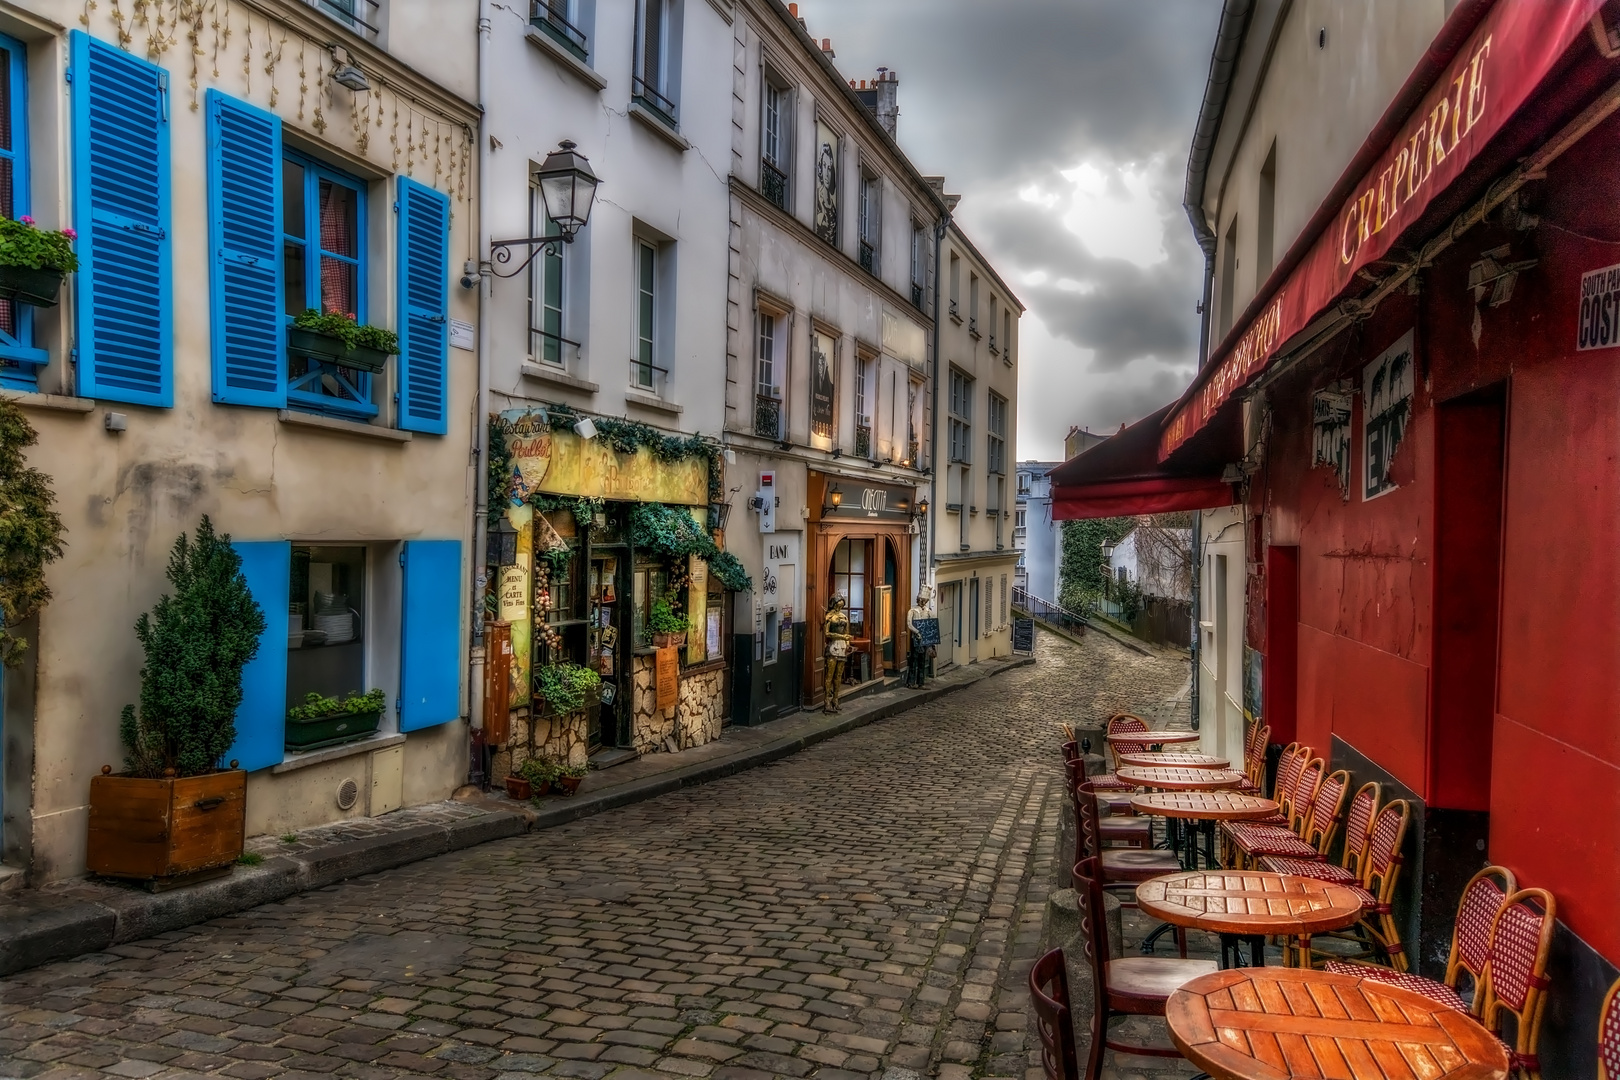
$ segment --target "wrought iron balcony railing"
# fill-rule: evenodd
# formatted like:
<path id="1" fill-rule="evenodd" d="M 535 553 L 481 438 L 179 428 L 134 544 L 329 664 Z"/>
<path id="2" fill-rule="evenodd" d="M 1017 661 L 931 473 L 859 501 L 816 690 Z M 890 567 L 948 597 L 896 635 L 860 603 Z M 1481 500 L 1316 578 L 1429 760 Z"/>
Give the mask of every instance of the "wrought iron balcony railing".
<path id="1" fill-rule="evenodd" d="M 306 0 L 314 7 L 368 40 L 376 42 L 381 35 L 378 27 L 380 0 Z"/>
<path id="2" fill-rule="evenodd" d="M 630 368 L 630 387 L 661 397 L 665 395 L 668 372 L 665 368 L 632 357 L 629 362 Z"/>
<path id="3" fill-rule="evenodd" d="M 632 82 L 632 100 L 647 109 L 673 130 L 678 130 L 677 110 L 675 104 L 642 78 L 636 75 Z"/>
<path id="4" fill-rule="evenodd" d="M 538 328 L 531 328 L 530 356 L 544 365 L 555 367 L 565 372 L 572 371 L 579 357 L 582 344 Z"/>
<path id="5" fill-rule="evenodd" d="M 859 245 L 859 262 L 862 269 L 875 276 L 878 272 L 878 260 L 876 247 L 869 241 L 862 238 Z"/>
<path id="6" fill-rule="evenodd" d="M 782 401 L 776 397 L 762 394 L 756 396 L 754 420 L 754 434 L 764 437 L 778 439 L 782 438 Z"/>
<path id="7" fill-rule="evenodd" d="M 788 180 L 786 174 L 768 158 L 762 158 L 761 165 L 760 187 L 761 193 L 769 202 L 783 210 L 788 210 Z"/>
<path id="8" fill-rule="evenodd" d="M 975 338 L 979 337 L 977 318 L 971 315 L 968 320 L 969 334 Z"/>
<path id="9" fill-rule="evenodd" d="M 855 445 L 854 452 L 856 457 L 868 459 L 872 458 L 872 450 L 871 429 L 869 425 L 857 425 L 855 432 Z"/>
<path id="10" fill-rule="evenodd" d="M 568 21 L 566 3 L 562 0 L 531 0 L 531 24 L 537 27 L 582 62 L 588 62 L 588 37 L 584 32 Z"/>
<path id="11" fill-rule="evenodd" d="M 922 310 L 924 306 L 924 288 L 921 283 L 913 282 L 911 286 L 911 302 L 917 309 Z"/>
<path id="12" fill-rule="evenodd" d="M 953 298 L 948 301 L 948 314 L 954 319 L 960 322 L 959 300 Z"/>

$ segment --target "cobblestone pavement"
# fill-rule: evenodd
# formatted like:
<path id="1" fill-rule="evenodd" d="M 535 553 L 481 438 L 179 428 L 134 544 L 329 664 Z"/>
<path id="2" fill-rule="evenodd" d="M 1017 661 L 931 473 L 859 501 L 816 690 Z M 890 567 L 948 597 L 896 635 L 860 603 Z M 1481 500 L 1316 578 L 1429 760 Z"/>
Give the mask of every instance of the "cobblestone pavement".
<path id="1" fill-rule="evenodd" d="M 469 849 L 0 981 L 0 1077 L 243 1077 L 717 1077 L 1026 1077 L 1032 1065 L 1024 986 L 1052 879 L 1061 784 L 1056 737 L 1060 721 L 1095 721 L 1118 707 L 1150 708 L 1183 691 L 1188 662 L 1172 654 L 1146 658 L 1096 636 L 1080 646 L 1040 634 L 1040 661 L 752 772 L 549 830 Z"/>

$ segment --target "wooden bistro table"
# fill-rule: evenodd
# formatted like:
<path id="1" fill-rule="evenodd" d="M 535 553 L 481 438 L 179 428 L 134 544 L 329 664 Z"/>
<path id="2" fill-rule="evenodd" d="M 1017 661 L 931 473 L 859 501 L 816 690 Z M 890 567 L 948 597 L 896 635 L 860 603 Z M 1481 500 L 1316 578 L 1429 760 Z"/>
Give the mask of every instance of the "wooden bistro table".
<path id="1" fill-rule="evenodd" d="M 1104 736 L 1111 743 L 1126 743 L 1145 744 L 1151 746 L 1160 746 L 1198 742 L 1202 736 L 1196 731 L 1138 731 L 1136 732 L 1117 732 Z"/>
<path id="2" fill-rule="evenodd" d="M 1126 766 L 1149 767 L 1172 767 L 1220 770 L 1229 770 L 1231 766 L 1229 759 L 1199 753 L 1166 751 L 1125 751 L 1118 754 L 1120 763 Z"/>
<path id="3" fill-rule="evenodd" d="M 1163 817 L 1168 821 L 1187 820 L 1198 822 L 1204 835 L 1206 865 L 1212 868 L 1217 866 L 1214 848 L 1214 822 L 1221 821 L 1259 820 L 1280 812 L 1279 803 L 1270 799 L 1228 791 L 1163 791 L 1134 796 L 1130 803 L 1138 814 Z M 1196 870 L 1197 844 L 1188 844 L 1182 854 L 1183 865 L 1189 870 Z"/>
<path id="4" fill-rule="evenodd" d="M 1116 777 L 1135 785 L 1165 791 L 1212 791 L 1239 787 L 1246 779 L 1244 774 L 1235 770 L 1179 767 L 1154 767 L 1124 766 L 1116 770 Z"/>
<path id="5" fill-rule="evenodd" d="M 1235 967 L 1241 959 L 1237 946 L 1241 939 L 1249 943 L 1251 966 L 1263 966 L 1265 937 L 1279 935 L 1295 939 L 1303 956 L 1313 934 L 1350 927 L 1361 917 L 1362 900 L 1349 888 L 1309 878 L 1265 872 L 1211 870 L 1161 876 L 1139 884 L 1136 897 L 1142 911 L 1174 925 L 1200 929 L 1221 935 L 1223 967 Z"/>
<path id="6" fill-rule="evenodd" d="M 1190 1063 L 1218 1080 L 1270 1080 L 1344 1078 L 1359 1080 L 1506 1080 L 1509 1060 L 1504 1045 L 1472 1017 L 1421 995 L 1387 983 L 1299 968 L 1251 968 L 1219 971 L 1190 980 L 1168 998 L 1166 1017 L 1171 1037 Z"/>

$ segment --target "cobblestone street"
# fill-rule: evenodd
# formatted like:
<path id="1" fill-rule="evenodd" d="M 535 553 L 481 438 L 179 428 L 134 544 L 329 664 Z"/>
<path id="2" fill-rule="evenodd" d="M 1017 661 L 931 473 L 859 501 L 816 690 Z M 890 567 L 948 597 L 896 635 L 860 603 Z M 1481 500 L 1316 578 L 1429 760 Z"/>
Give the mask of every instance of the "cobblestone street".
<path id="1" fill-rule="evenodd" d="M 29 971 L 0 982 L 0 1077 L 350 1076 L 795 1077 L 1025 1077 L 1031 1067 L 1024 986 L 1053 876 L 1061 790 L 1058 723 L 1099 721 L 1120 708 L 1159 713 L 1185 689 L 1188 661 L 1170 652 L 1144 656 L 1094 633 L 1080 646 L 1041 634 L 1038 662 L 745 774 L 570 824 L 416 863 L 140 943 Z"/>

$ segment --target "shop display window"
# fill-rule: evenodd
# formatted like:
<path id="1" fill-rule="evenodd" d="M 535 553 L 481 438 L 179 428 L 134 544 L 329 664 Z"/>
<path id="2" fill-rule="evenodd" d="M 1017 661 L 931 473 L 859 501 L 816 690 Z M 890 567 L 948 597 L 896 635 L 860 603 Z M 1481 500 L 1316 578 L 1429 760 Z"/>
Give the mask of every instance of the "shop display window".
<path id="1" fill-rule="evenodd" d="M 365 692 L 365 626 L 366 548 L 359 546 L 293 546 L 291 559 L 288 632 L 287 701 L 300 704 L 311 691 L 330 698 Z"/>
<path id="2" fill-rule="evenodd" d="M 843 540 L 835 547 L 832 565 L 832 594 L 845 598 L 850 622 L 850 633 L 856 638 L 866 638 L 867 557 L 868 546 L 865 540 Z"/>

